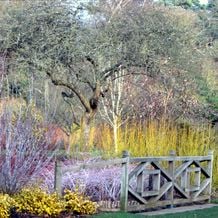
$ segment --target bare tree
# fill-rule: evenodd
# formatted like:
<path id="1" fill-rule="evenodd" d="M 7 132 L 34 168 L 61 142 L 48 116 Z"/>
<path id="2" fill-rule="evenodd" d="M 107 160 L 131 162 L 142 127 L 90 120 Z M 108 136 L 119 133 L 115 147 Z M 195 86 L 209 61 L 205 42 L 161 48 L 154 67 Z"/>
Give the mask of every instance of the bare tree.
<path id="1" fill-rule="evenodd" d="M 116 154 L 118 151 L 119 144 L 118 141 L 118 133 L 119 127 L 123 125 L 128 119 L 128 114 L 127 114 L 129 110 L 128 98 L 125 94 L 126 85 L 124 81 L 128 78 L 124 76 L 126 75 L 126 74 L 124 69 L 120 69 L 114 74 L 114 78 L 112 77 L 108 78 L 108 82 L 109 86 L 108 92 L 105 97 L 101 99 L 102 106 L 100 110 L 99 109 L 102 118 L 112 127 L 113 131 L 114 144 L 115 152 Z"/>

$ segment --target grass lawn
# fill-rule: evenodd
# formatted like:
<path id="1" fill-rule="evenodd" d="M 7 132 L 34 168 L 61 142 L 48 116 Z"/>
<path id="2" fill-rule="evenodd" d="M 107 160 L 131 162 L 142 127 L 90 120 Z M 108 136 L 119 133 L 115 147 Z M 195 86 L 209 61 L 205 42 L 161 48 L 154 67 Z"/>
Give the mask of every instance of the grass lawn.
<path id="1" fill-rule="evenodd" d="M 106 213 L 93 216 L 95 218 L 206 218 L 204 217 L 213 218 L 218 218 L 218 206 L 215 207 L 207 209 L 203 209 L 189 212 L 179 213 L 162 215 L 154 216 L 149 216 L 133 214 L 125 213 Z"/>

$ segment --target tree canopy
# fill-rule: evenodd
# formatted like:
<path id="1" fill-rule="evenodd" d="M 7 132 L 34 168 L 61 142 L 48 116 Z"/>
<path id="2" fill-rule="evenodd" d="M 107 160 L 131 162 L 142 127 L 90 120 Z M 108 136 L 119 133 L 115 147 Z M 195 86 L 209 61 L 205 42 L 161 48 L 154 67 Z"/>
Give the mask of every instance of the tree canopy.
<path id="1" fill-rule="evenodd" d="M 8 71 L 37 75 L 46 74 L 54 84 L 66 88 L 65 97 L 76 97 L 84 109 L 85 114 L 91 119 L 97 111 L 99 98 L 108 90 L 107 81 L 110 76 L 115 80 L 114 74 L 120 69 L 125 69 L 126 74 L 139 75 L 145 75 L 154 78 L 158 75 L 160 82 L 167 86 L 171 79 L 175 80 L 177 76 L 182 84 L 195 71 L 199 70 L 198 61 L 201 54 L 200 47 L 198 18 L 195 13 L 178 8 L 169 8 L 147 4 L 143 5 L 128 1 L 122 5 L 115 5 L 116 10 L 110 5 L 112 1 L 99 1 L 82 5 L 79 1 L 56 0 L 52 1 L 38 1 L 25 1 L 25 7 L 21 5 L 14 7 L 9 7 L 0 21 L 0 52 L 6 55 Z"/>

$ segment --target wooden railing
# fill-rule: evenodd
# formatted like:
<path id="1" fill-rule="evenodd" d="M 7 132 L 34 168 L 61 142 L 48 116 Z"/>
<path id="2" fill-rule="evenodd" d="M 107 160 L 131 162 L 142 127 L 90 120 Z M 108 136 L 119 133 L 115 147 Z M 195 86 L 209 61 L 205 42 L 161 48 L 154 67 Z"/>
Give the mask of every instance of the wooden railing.
<path id="1" fill-rule="evenodd" d="M 190 203 L 202 201 L 210 201 L 211 195 L 213 156 L 213 152 L 209 151 L 207 156 L 176 156 L 174 151 L 171 151 L 169 156 L 159 157 L 144 157 L 130 158 L 129 153 L 124 150 L 122 159 L 107 160 L 109 161 L 102 161 L 90 164 L 81 164 L 77 166 L 62 167 L 61 161 L 56 161 L 55 170 L 55 189 L 59 195 L 61 192 L 62 175 L 67 172 L 76 172 L 82 169 L 99 168 L 114 165 L 121 165 L 122 169 L 121 180 L 120 202 L 118 206 L 117 210 L 128 211 L 133 211 L 144 210 L 149 208 L 168 205 L 172 207 L 177 204 Z M 131 186 L 133 180 L 135 180 L 136 187 Z M 131 171 L 129 165 L 131 165 L 132 170 Z M 137 202 L 132 204 L 129 202 Z M 149 180 L 149 182 L 144 182 Z"/>

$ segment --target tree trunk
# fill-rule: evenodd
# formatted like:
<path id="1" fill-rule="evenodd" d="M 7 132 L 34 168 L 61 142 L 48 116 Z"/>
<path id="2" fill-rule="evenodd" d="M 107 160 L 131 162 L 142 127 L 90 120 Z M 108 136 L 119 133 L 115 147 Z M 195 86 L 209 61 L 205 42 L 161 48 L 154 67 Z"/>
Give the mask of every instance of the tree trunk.
<path id="1" fill-rule="evenodd" d="M 92 112 L 85 112 L 82 117 L 81 120 L 81 148 L 82 150 L 86 150 L 88 149 L 90 145 L 89 146 L 90 131 L 92 122 L 93 122 L 96 111 L 94 110 L 90 111 Z"/>
<path id="2" fill-rule="evenodd" d="M 97 81 L 96 84 L 93 95 L 89 100 L 89 105 L 90 106 L 86 107 L 86 110 L 81 119 L 81 144 L 85 150 L 86 149 L 90 146 L 89 145 L 90 129 L 92 121 L 93 121 L 96 113 L 98 109 L 98 106 L 99 98 L 101 94 L 100 85 L 99 81 Z"/>
<path id="3" fill-rule="evenodd" d="M 91 98 L 89 99 L 88 99 L 81 93 L 76 90 L 72 89 L 72 90 L 77 96 L 79 98 L 81 102 L 84 107 L 85 111 L 81 118 L 80 127 L 80 149 L 84 150 L 88 149 L 89 145 L 90 131 L 91 124 L 94 119 L 96 113 L 98 109 L 98 105 L 99 99 L 101 95 L 101 89 L 99 81 L 97 81 L 95 87 L 94 89 L 93 87 L 93 94 Z"/>
<path id="4" fill-rule="evenodd" d="M 118 123 L 117 116 L 114 120 L 113 129 L 114 144 L 115 153 L 117 154 L 118 152 Z"/>

